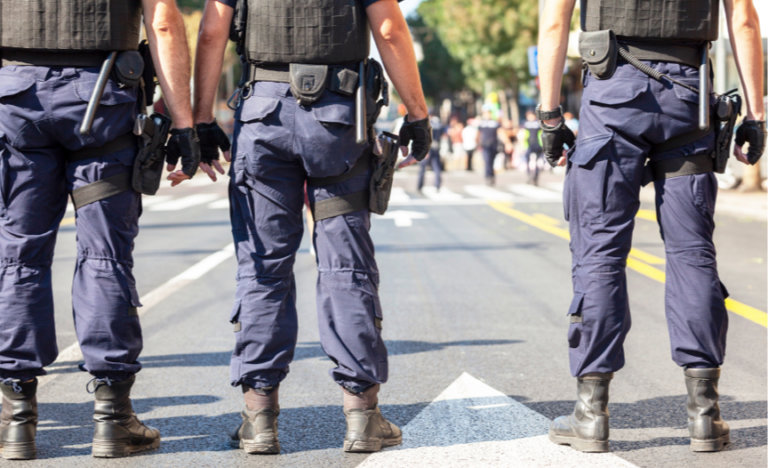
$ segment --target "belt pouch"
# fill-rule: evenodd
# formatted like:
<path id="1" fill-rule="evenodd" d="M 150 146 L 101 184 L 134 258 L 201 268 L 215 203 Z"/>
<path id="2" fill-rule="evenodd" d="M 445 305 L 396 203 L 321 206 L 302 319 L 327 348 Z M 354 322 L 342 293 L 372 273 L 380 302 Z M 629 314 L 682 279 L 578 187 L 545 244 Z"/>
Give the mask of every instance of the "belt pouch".
<path id="1" fill-rule="evenodd" d="M 118 54 L 112 71 L 114 78 L 120 87 L 135 88 L 139 86 L 144 70 L 144 61 L 139 51 L 123 51 Z"/>
<path id="2" fill-rule="evenodd" d="M 615 35 L 612 30 L 600 30 L 602 31 L 581 32 L 579 36 L 579 51 L 582 58 L 587 65 L 590 71 L 596 78 L 601 80 L 610 78 L 616 70 L 617 64 L 618 48 Z"/>
<path id="3" fill-rule="evenodd" d="M 322 95 L 326 87 L 328 75 L 328 65 L 296 64 L 289 64 L 289 71 L 290 89 L 294 97 L 298 99 L 301 105 L 308 105 L 317 101 Z"/>

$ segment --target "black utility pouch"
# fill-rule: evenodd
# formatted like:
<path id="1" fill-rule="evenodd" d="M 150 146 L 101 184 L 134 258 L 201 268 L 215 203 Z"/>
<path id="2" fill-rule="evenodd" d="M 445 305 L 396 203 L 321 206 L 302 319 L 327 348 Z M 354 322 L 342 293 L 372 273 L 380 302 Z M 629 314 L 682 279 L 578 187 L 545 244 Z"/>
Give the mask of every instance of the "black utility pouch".
<path id="1" fill-rule="evenodd" d="M 617 68 L 618 46 L 615 35 L 612 30 L 600 30 L 602 31 L 585 32 L 581 32 L 579 38 L 579 51 L 582 58 L 587 65 L 591 73 L 598 79 L 607 79 L 611 77 Z"/>
<path id="2" fill-rule="evenodd" d="M 140 147 L 136 158 L 134 162 L 132 178 L 132 186 L 135 191 L 148 195 L 155 195 L 160 185 L 165 157 L 165 145 L 171 125 L 171 119 L 161 113 L 155 113 L 150 116 L 139 114 L 134 129 L 134 134 L 140 137 Z"/>
<path id="3" fill-rule="evenodd" d="M 319 100 L 325 90 L 328 77 L 328 65 L 289 64 L 289 71 L 290 89 L 294 97 L 299 101 L 301 105 L 309 105 Z"/>
<path id="4" fill-rule="evenodd" d="M 387 209 L 393 183 L 395 168 L 395 164 L 397 160 L 399 151 L 399 140 L 398 136 L 388 132 L 384 132 L 377 136 L 371 150 L 371 158 L 372 173 L 370 185 L 369 208 L 371 212 L 378 214 L 384 214 Z"/>
<path id="5" fill-rule="evenodd" d="M 384 77 L 382 65 L 374 59 L 370 58 L 366 62 L 365 73 L 367 123 L 370 129 L 373 127 L 381 111 L 382 107 L 389 105 L 389 93 L 387 80 Z"/>
<path id="6" fill-rule="evenodd" d="M 144 69 L 144 61 L 139 51 L 123 51 L 118 54 L 112 72 L 115 80 L 120 87 L 129 88 L 137 88 L 140 84 Z"/>
<path id="7" fill-rule="evenodd" d="M 716 96 L 716 100 L 711 109 L 715 135 L 715 148 L 713 156 L 713 170 L 717 173 L 723 173 L 726 168 L 728 159 L 731 152 L 731 143 L 733 136 L 736 120 L 741 110 L 741 106 L 742 102 L 741 97 L 732 90 L 725 94 Z"/>

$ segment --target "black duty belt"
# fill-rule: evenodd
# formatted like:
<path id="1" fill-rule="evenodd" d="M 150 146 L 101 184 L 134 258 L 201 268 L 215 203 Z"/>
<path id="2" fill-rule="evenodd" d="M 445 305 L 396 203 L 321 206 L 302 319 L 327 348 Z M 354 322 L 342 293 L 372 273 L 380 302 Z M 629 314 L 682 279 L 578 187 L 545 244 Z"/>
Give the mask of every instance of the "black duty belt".
<path id="1" fill-rule="evenodd" d="M 289 64 L 259 64 L 249 63 L 249 78 L 246 82 L 253 82 L 266 81 L 273 82 L 290 83 Z M 340 81 L 339 78 L 341 71 L 348 70 L 357 73 L 359 64 L 354 64 L 350 65 L 328 65 L 328 81 L 325 88 L 334 92 L 341 92 L 341 94 L 349 95 L 354 92 L 354 89 L 347 89 L 349 85 Z"/>
<path id="2" fill-rule="evenodd" d="M 698 68 L 701 62 L 701 49 L 702 45 L 698 46 L 692 45 L 675 45 L 663 43 L 640 42 L 628 41 L 619 38 L 619 42 L 627 51 L 638 59 L 643 60 L 660 61 L 681 63 L 687 65 Z"/>
<path id="3" fill-rule="evenodd" d="M 25 65 L 55 67 L 73 67 L 84 68 L 101 67 L 109 52 L 105 51 L 58 51 L 31 49 L 21 49 L 5 48 L 0 51 L 2 58 L 2 66 L 17 65 Z"/>

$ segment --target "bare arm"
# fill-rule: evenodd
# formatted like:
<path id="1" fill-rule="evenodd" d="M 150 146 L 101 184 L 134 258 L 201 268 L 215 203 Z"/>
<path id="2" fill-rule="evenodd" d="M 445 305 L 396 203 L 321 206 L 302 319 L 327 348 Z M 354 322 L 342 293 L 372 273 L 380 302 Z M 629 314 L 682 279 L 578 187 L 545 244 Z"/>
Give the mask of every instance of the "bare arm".
<path id="1" fill-rule="evenodd" d="M 765 120 L 764 104 L 762 99 L 763 81 L 763 59 L 761 35 L 758 16 L 751 0 L 724 0 L 726 19 L 734 55 L 741 81 L 742 87 L 745 93 L 747 109 L 746 120 Z"/>
<path id="2" fill-rule="evenodd" d="M 185 128 L 192 127 L 192 118 L 189 83 L 190 79 L 190 61 L 183 20 L 182 16 L 176 5 L 175 0 L 142 0 L 146 30 L 158 78 L 162 89 L 165 102 L 171 114 L 174 128 Z"/>
<path id="3" fill-rule="evenodd" d="M 570 23 L 576 0 L 547 0 L 539 26 L 538 54 L 539 77 L 541 98 L 540 102 L 542 110 L 552 110 L 557 108 L 560 102 L 560 92 L 568 42 L 568 36 L 570 29 Z"/>
<path id="4" fill-rule="evenodd" d="M 408 27 L 396 0 L 379 0 L 365 9 L 372 30 L 373 36 L 385 66 L 386 70 L 408 111 L 409 121 L 420 120 L 427 117 L 427 107 L 423 93 L 412 41 Z"/>
<path id="5" fill-rule="evenodd" d="M 234 10 L 230 7 L 215 0 L 207 0 L 204 10 L 199 32 L 196 53 L 194 81 L 194 123 L 211 123 L 214 119 L 213 109 L 216 93 L 216 89 L 220 78 L 225 48 L 227 43 L 229 30 Z"/>

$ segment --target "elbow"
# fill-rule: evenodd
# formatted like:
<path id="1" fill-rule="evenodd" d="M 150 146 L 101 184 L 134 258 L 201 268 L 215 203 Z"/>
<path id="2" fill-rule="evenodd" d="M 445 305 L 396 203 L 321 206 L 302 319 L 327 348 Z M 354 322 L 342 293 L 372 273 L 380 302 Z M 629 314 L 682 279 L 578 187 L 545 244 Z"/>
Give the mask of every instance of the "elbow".
<path id="1" fill-rule="evenodd" d="M 404 22 L 401 25 L 399 22 L 395 22 L 391 20 L 384 20 L 378 28 L 378 35 L 380 40 L 386 43 L 393 44 L 397 43 L 402 37 L 409 37 L 409 32 L 407 26 Z"/>

